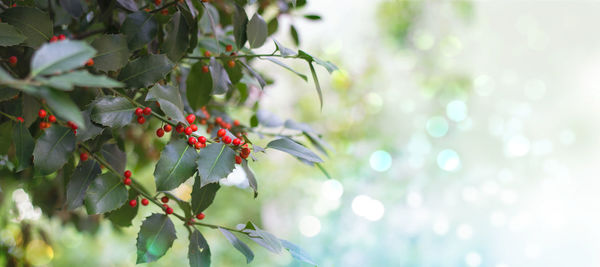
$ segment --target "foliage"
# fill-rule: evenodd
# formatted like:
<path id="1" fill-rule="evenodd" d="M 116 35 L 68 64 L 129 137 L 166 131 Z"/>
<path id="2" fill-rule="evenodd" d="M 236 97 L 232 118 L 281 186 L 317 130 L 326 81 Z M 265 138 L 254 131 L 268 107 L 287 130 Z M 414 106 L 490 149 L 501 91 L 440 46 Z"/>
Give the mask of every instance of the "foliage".
<path id="1" fill-rule="evenodd" d="M 252 49 L 265 46 L 270 36 L 277 31 L 279 16 L 293 16 L 293 11 L 305 5 L 305 1 L 263 0 L 210 1 L 190 0 L 161 1 L 123 0 L 116 1 L 94 0 L 88 2 L 72 1 L 25 1 L 13 6 L 13 1 L 0 2 L 0 114 L 0 133 L 3 138 L 0 148 L 0 190 L 4 193 L 19 187 L 27 191 L 46 215 L 79 225 L 86 220 L 86 214 L 103 214 L 117 227 L 130 226 L 143 200 L 161 208 L 166 214 L 153 214 L 144 220 L 137 238 L 137 263 L 156 261 L 167 252 L 175 240 L 185 235 L 176 233 L 174 223 L 181 223 L 187 228 L 189 237 L 189 262 L 191 266 L 210 266 L 210 246 L 198 228 L 218 229 L 250 263 L 255 255 L 239 236 L 244 236 L 276 254 L 287 249 L 295 259 L 314 265 L 314 261 L 298 246 L 274 236 L 250 222 L 234 228 L 200 222 L 202 212 L 212 204 L 219 189 L 219 181 L 226 178 L 238 165 L 246 174 L 255 198 L 259 195 L 257 181 L 249 166 L 259 153 L 274 149 L 289 153 L 302 162 L 325 171 L 320 164 L 323 160 L 301 141 L 302 137 L 315 148 L 324 153 L 326 144 L 309 126 L 289 120 L 284 122 L 278 116 L 259 109 L 259 98 L 248 96 L 257 95 L 273 81 L 252 67 L 256 61 L 271 62 L 293 72 L 306 81 L 307 76 L 276 58 L 298 59 L 307 62 L 322 107 L 323 101 L 314 63 L 332 72 L 336 66 L 300 50 L 293 50 L 272 39 L 275 52 L 264 54 L 254 53 Z M 125 173 L 127 158 L 126 150 L 154 165 L 154 184 L 149 184 Z M 140 128 L 169 142 L 154 141 L 161 152 L 154 156 L 129 134 L 133 128 Z M 179 199 L 170 192 L 190 179 L 194 183 L 190 202 Z M 239 110 L 252 116 L 249 124 L 241 123 L 229 114 Z M 252 138 L 271 139 L 265 149 L 253 144 Z M 297 46 L 300 41 L 298 29 L 292 24 L 290 32 Z M 164 204 L 158 200 L 166 196 L 178 205 Z M 319 20 L 319 15 L 305 15 L 304 19 Z M 293 134 L 282 134 L 280 129 L 286 129 Z M 0 227 L 8 220 L 0 217 Z M 247 9 L 257 11 L 249 17 Z M 275 15 L 265 10 L 277 10 Z"/>

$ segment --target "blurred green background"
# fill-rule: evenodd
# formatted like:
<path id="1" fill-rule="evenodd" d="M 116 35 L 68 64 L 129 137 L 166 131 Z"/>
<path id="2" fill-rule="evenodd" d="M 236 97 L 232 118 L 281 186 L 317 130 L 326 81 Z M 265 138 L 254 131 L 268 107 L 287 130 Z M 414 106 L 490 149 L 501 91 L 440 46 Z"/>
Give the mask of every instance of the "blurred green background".
<path id="1" fill-rule="evenodd" d="M 243 173 L 234 172 L 224 183 L 231 187 L 220 191 L 205 220 L 210 223 L 234 226 L 250 219 L 277 236 L 294 242 L 309 252 L 320 266 L 600 266 L 600 207 L 597 171 L 599 102 L 600 38 L 596 33 L 600 3 L 557 1 L 405 1 L 391 0 L 363 1 L 311 0 L 302 12 L 322 15 L 323 21 L 295 21 L 304 49 L 337 64 L 341 70 L 330 75 L 318 68 L 324 89 L 325 107 L 320 111 L 313 85 L 265 61 L 255 65 L 278 82 L 263 92 L 262 108 L 311 125 L 333 146 L 324 165 L 333 179 L 283 153 L 271 151 L 252 165 L 259 183 L 259 198 L 253 199 Z M 41 210 L 31 204 L 25 191 L 17 190 L 4 195 L 11 204 L 0 207 L 1 212 L 14 218 L 1 228 L 0 243 L 8 247 L 22 242 L 21 225 L 42 229 L 25 250 L 11 251 L 25 256 L 35 266 L 133 266 L 135 262 L 135 238 L 143 217 L 159 210 L 143 206 L 132 227 L 117 229 L 108 222 L 90 216 L 87 232 L 41 216 Z M 214 266 L 244 266 L 246 261 L 217 230 L 202 230 L 211 246 Z M 249 266 L 301 266 L 286 253 L 274 255 L 250 243 L 257 257 Z M 147 266 L 187 266 L 187 246 L 184 238 L 177 240 L 165 257 Z M 152 166 L 133 158 L 127 162 L 138 178 L 152 180 Z M 288 31 L 279 30 L 280 42 L 292 44 Z M 288 63 L 308 73 L 301 61 Z M 248 120 L 250 114 L 239 112 L 238 117 Z M 177 193 L 185 195 L 188 187 Z"/>

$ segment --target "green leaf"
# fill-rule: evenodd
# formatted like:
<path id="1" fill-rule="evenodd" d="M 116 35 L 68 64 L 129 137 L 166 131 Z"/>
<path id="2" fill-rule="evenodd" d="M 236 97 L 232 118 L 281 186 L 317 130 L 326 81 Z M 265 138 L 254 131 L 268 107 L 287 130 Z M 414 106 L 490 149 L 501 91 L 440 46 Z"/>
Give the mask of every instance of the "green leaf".
<path id="1" fill-rule="evenodd" d="M 280 240 L 281 244 L 284 248 L 288 250 L 292 256 L 294 258 L 300 261 L 310 264 L 314 266 L 318 266 L 317 265 L 307 252 L 303 250 L 303 249 L 292 243 L 288 241 L 281 239 Z"/>
<path id="2" fill-rule="evenodd" d="M 212 5 L 208 3 L 203 3 L 204 10 L 201 18 L 199 22 L 200 28 L 202 33 L 207 34 L 209 33 L 214 34 L 216 30 L 215 28 L 216 26 L 219 22 L 220 21 L 219 10 Z M 211 38 L 213 42 L 217 41 L 215 40 Z"/>
<path id="3" fill-rule="evenodd" d="M 245 173 L 249 183 L 249 186 L 253 189 L 254 193 L 254 197 L 255 199 L 258 195 L 258 190 L 257 181 L 254 174 L 248 165 L 248 161 L 244 159 L 242 162 L 242 167 Z"/>
<path id="4" fill-rule="evenodd" d="M 315 164 L 319 169 L 328 179 L 332 179 L 332 178 L 325 168 L 319 163 L 315 163 Z"/>
<path id="5" fill-rule="evenodd" d="M 281 252 L 282 248 L 282 245 L 279 239 L 273 235 L 259 228 L 254 224 L 252 222 L 248 222 L 242 232 L 248 233 L 249 237 L 258 244 L 262 246 L 272 252 L 277 254 Z"/>
<path id="6" fill-rule="evenodd" d="M 5 10 L 0 16 L 1 20 L 16 27 L 26 38 L 24 45 L 30 47 L 36 48 L 49 40 L 53 35 L 53 24 L 47 13 L 40 11 L 39 9 L 27 7 L 15 7 Z"/>
<path id="7" fill-rule="evenodd" d="M 177 187 L 195 173 L 196 169 L 196 162 L 198 155 L 194 148 L 187 144 L 186 140 L 180 139 L 173 139 L 163 150 L 155 169 L 154 174 L 156 185 L 158 191 L 168 191 Z"/>
<path id="8" fill-rule="evenodd" d="M 279 24 L 278 23 L 278 19 L 276 16 L 269 21 L 267 25 L 268 29 L 268 35 L 270 36 L 277 32 Z"/>
<path id="9" fill-rule="evenodd" d="M 13 26 L 6 23 L 0 23 L 0 46 L 10 46 L 17 45 L 23 42 L 26 38 L 18 29 Z"/>
<path id="10" fill-rule="evenodd" d="M 83 3 L 85 3 L 84 1 L 76 0 L 59 0 L 60 6 L 64 9 L 72 16 L 75 18 L 79 18 L 84 13 L 87 6 L 84 7 Z"/>
<path id="11" fill-rule="evenodd" d="M 206 240 L 198 230 L 194 229 L 189 238 L 190 239 L 188 251 L 188 255 L 190 267 L 206 267 L 210 266 L 211 260 L 211 254 L 209 246 Z"/>
<path id="12" fill-rule="evenodd" d="M 318 78 L 315 70 L 313 65 L 310 62 L 308 63 L 310 68 L 314 83 L 315 83 L 316 90 L 317 90 L 320 102 L 320 106 L 322 110 L 323 105 L 323 101 L 322 92 Z"/>
<path id="13" fill-rule="evenodd" d="M 285 47 L 275 39 L 273 39 L 274 42 L 281 55 L 285 57 L 290 56 L 296 56 L 298 53 L 295 51 L 286 47 Z"/>
<path id="14" fill-rule="evenodd" d="M 305 52 L 306 51 L 299 50 L 298 53 L 298 57 L 304 59 L 309 62 L 309 63 L 314 62 L 326 68 L 329 73 L 331 73 L 336 70 L 338 70 L 338 67 L 329 61 L 325 61 L 311 55 Z"/>
<path id="15" fill-rule="evenodd" d="M 303 132 L 303 133 L 307 138 L 317 149 L 323 153 L 323 154 L 328 155 L 327 150 L 328 149 L 332 149 L 330 145 L 323 140 L 317 135 L 311 132 Z"/>
<path id="16" fill-rule="evenodd" d="M 312 14 L 306 14 L 308 15 L 304 15 L 304 18 L 311 20 L 320 20 L 322 19 L 320 15 Z"/>
<path id="17" fill-rule="evenodd" d="M 151 41 L 157 35 L 158 29 L 158 24 L 153 14 L 143 11 L 137 11 L 139 12 L 132 13 L 127 16 L 121 27 L 121 31 L 125 34 L 127 38 L 128 48 L 131 50 L 136 50 L 143 47 L 143 46 Z"/>
<path id="18" fill-rule="evenodd" d="M 117 3 L 124 8 L 130 11 L 134 12 L 139 10 L 137 3 L 133 0 L 117 0 Z"/>
<path id="19" fill-rule="evenodd" d="M 298 46 L 299 46 L 300 42 L 299 35 L 294 25 L 290 25 L 290 33 L 295 45 Z"/>
<path id="20" fill-rule="evenodd" d="M 115 71 L 126 65 L 128 61 L 130 53 L 127 46 L 127 41 L 124 35 L 120 34 L 112 34 L 108 35 L 103 35 L 95 39 L 91 44 L 97 51 L 97 55 L 93 58 L 94 62 L 94 68 L 98 70 L 106 72 L 111 71 Z"/>
<path id="21" fill-rule="evenodd" d="M 107 172 L 94 179 L 87 191 L 85 198 L 85 203 L 88 214 L 99 214 L 114 210 L 122 206 L 127 200 L 128 194 L 127 190 L 120 177 L 110 172 Z"/>
<path id="22" fill-rule="evenodd" d="M 246 68 L 251 75 L 258 81 L 260 87 L 263 88 L 267 85 L 267 84 L 264 80 L 261 75 L 252 68 L 249 65 L 242 61 L 237 61 Z"/>
<path id="23" fill-rule="evenodd" d="M 167 85 L 163 86 L 157 83 L 149 90 L 149 94 L 147 96 L 153 96 L 160 104 L 160 109 L 169 117 L 175 120 L 182 122 L 186 122 L 186 120 L 183 111 L 183 102 L 179 91 L 177 88 Z M 148 97 L 146 99 L 148 102 Z"/>
<path id="24" fill-rule="evenodd" d="M 127 160 L 125 152 L 121 151 L 117 144 L 104 144 L 101 149 L 101 153 L 103 157 L 108 163 L 111 166 L 119 173 L 123 173 L 125 170 Z"/>
<path id="25" fill-rule="evenodd" d="M 13 129 L 12 137 L 12 141 L 15 145 L 15 152 L 17 161 L 16 166 L 16 171 L 18 172 L 23 170 L 31 165 L 31 159 L 34 148 L 34 140 L 31 134 L 27 128 L 24 123 L 17 122 Z"/>
<path id="26" fill-rule="evenodd" d="M 193 214 L 198 214 L 202 212 L 212 204 L 216 195 L 216 194 L 220 187 L 219 183 L 212 183 L 202 186 L 201 183 L 201 179 L 198 175 L 195 179 L 193 189 L 191 195 L 192 199 L 191 204 L 192 202 L 192 210 Z"/>
<path id="27" fill-rule="evenodd" d="M 221 143 L 208 144 L 206 148 L 201 149 L 197 162 L 198 172 L 201 178 L 201 185 L 202 187 L 210 183 L 215 183 L 219 181 L 219 179 L 227 177 L 231 173 L 234 168 L 235 156 L 235 152 L 229 147 Z"/>
<path id="28" fill-rule="evenodd" d="M 38 50 L 34 52 L 31 62 L 31 76 L 55 74 L 83 66 L 87 61 L 95 55 L 96 50 L 83 41 L 64 40 L 58 42 L 43 44 Z"/>
<path id="29" fill-rule="evenodd" d="M 257 48 L 262 46 L 265 42 L 267 37 L 268 31 L 267 25 L 262 16 L 257 13 L 256 12 L 247 25 L 247 30 L 246 30 L 249 43 L 251 48 Z"/>
<path id="30" fill-rule="evenodd" d="M 169 200 L 175 201 L 180 208 L 181 209 L 182 209 L 186 218 L 191 218 L 195 216 L 192 213 L 192 209 L 189 201 L 185 201 L 179 198 L 175 195 L 172 193 L 168 191 L 164 192 L 164 194 L 168 196 L 171 199 Z"/>
<path id="31" fill-rule="evenodd" d="M 304 80 L 307 81 L 308 81 L 307 76 L 293 69 L 281 61 L 275 58 L 271 57 L 264 57 L 263 59 L 269 60 L 270 61 L 290 71 L 294 73 Z"/>
<path id="32" fill-rule="evenodd" d="M 254 254 L 247 244 L 244 243 L 234 235 L 234 234 L 227 230 L 219 227 L 219 229 L 221 232 L 234 247 L 239 251 L 246 257 L 247 263 L 249 263 L 253 260 L 254 256 Z"/>
<path id="33" fill-rule="evenodd" d="M 132 225 L 132 220 L 134 219 L 138 212 L 140 206 L 139 204 L 134 207 L 128 205 L 124 205 L 108 214 L 107 217 L 113 224 L 122 227 L 127 227 Z M 128 195 L 128 200 L 137 199 L 139 194 L 136 190 L 130 189 Z M 140 201 L 138 198 L 138 204 Z"/>
<path id="34" fill-rule="evenodd" d="M 193 65 L 187 78 L 186 85 L 186 95 L 189 103 L 191 107 L 195 110 L 199 109 L 209 103 L 212 93 L 213 85 L 212 78 L 210 73 L 206 73 L 202 71 L 202 67 L 205 63 L 199 62 Z"/>
<path id="35" fill-rule="evenodd" d="M 19 93 L 19 91 L 18 90 L 6 87 L 0 87 L 0 102 L 9 100 L 15 98 L 16 98 Z M 0 73 L 0 79 L 6 81 L 2 76 Z M 0 72 L 2 71 L 2 68 L 0 68 Z"/>
<path id="36" fill-rule="evenodd" d="M 5 82 L 9 82 L 14 81 L 14 79 L 4 68 L 0 67 L 0 80 Z"/>
<path id="37" fill-rule="evenodd" d="M 80 128 L 85 129 L 85 123 L 82 115 L 80 110 L 67 93 L 59 91 L 54 90 L 49 88 L 40 88 L 39 94 L 45 99 L 48 105 L 55 113 L 58 117 L 67 120 L 72 121 L 77 124 Z"/>
<path id="38" fill-rule="evenodd" d="M 102 87 L 107 88 L 122 87 L 125 85 L 121 83 L 102 75 L 93 75 L 86 71 L 83 70 L 79 71 L 74 71 L 58 76 L 53 76 L 48 79 L 37 79 L 40 81 L 51 87 L 67 91 L 71 91 L 75 86 L 90 87 Z"/>
<path id="39" fill-rule="evenodd" d="M 318 163 L 324 161 L 317 155 L 311 151 L 307 148 L 299 144 L 288 138 L 284 137 L 279 139 L 274 140 L 267 144 L 267 148 L 271 148 L 279 150 L 287 153 L 310 162 L 314 162 Z"/>
<path id="40" fill-rule="evenodd" d="M 11 135 L 13 123 L 10 121 L 5 121 L 4 123 L 0 124 L 0 136 L 3 136 L 7 138 L 0 138 L 0 154 L 2 155 L 6 155 L 8 151 L 8 150 L 12 144 L 12 139 L 9 137 L 13 136 Z"/>
<path id="41" fill-rule="evenodd" d="M 210 73 L 212 78 L 213 86 L 213 94 L 223 94 L 227 92 L 231 88 L 232 84 L 229 77 L 227 72 L 221 64 L 213 58 L 210 59 Z"/>
<path id="42" fill-rule="evenodd" d="M 50 128 L 46 129 L 40 138 L 38 139 L 33 152 L 34 158 L 34 167 L 43 175 L 47 175 L 56 171 L 62 167 L 67 162 L 69 155 L 75 150 L 75 135 L 71 129 L 54 124 Z"/>
<path id="43" fill-rule="evenodd" d="M 115 97 L 107 96 L 101 98 L 92 105 L 91 112 L 91 117 L 92 121 L 105 126 L 112 127 L 123 127 L 129 124 L 132 120 L 134 116 L 134 110 L 137 108 L 133 105 L 126 99 L 122 97 Z"/>
<path id="44" fill-rule="evenodd" d="M 237 4 L 235 4 L 235 10 L 233 18 L 233 25 L 234 29 L 233 29 L 236 46 L 239 48 L 243 48 L 247 40 L 247 30 L 248 18 L 244 8 Z"/>
<path id="45" fill-rule="evenodd" d="M 92 181 L 101 173 L 101 169 L 99 164 L 94 160 L 87 160 L 89 161 L 80 162 L 75 170 L 72 175 L 67 186 L 66 193 L 67 210 L 72 210 L 81 206 L 87 190 Z"/>
<path id="46" fill-rule="evenodd" d="M 190 27 L 186 21 L 179 11 L 174 13 L 166 27 L 167 36 L 166 37 L 163 44 L 162 52 L 166 54 L 171 61 L 176 62 L 187 52 L 188 47 L 190 38 L 189 39 Z"/>
<path id="47" fill-rule="evenodd" d="M 167 215 L 159 214 L 152 214 L 143 221 L 137 239 L 137 264 L 142 263 L 152 262 L 157 260 L 165 254 L 167 250 L 171 247 L 176 237 L 175 229 L 173 224 Z"/>
<path id="48" fill-rule="evenodd" d="M 257 111 L 256 115 L 258 120 L 261 125 L 268 127 L 278 127 L 283 125 L 284 123 L 282 119 L 278 116 L 275 114 L 263 109 Z"/>
<path id="49" fill-rule="evenodd" d="M 156 55 L 150 54 L 137 59 L 128 63 L 121 71 L 118 77 L 118 80 L 123 82 L 128 86 L 132 88 L 140 88 L 149 86 L 164 78 L 168 72 L 170 72 L 174 66 L 172 62 L 163 54 Z"/>
<path id="50" fill-rule="evenodd" d="M 84 142 L 97 136 L 103 132 L 104 128 L 100 127 L 93 123 L 92 122 L 90 116 L 91 112 L 91 108 L 82 112 L 84 123 L 84 127 L 79 128 L 77 134 L 76 139 L 77 137 L 77 142 Z"/>

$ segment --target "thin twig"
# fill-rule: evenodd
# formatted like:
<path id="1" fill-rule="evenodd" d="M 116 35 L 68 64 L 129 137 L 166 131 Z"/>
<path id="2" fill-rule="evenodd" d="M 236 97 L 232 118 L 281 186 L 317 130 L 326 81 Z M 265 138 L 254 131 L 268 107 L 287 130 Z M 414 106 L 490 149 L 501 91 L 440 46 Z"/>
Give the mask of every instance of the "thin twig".
<path id="1" fill-rule="evenodd" d="M 170 2 L 166 4 L 161 7 L 150 11 L 149 13 L 155 13 L 167 8 L 173 5 L 177 4 L 178 1 L 173 1 L 171 2 Z"/>

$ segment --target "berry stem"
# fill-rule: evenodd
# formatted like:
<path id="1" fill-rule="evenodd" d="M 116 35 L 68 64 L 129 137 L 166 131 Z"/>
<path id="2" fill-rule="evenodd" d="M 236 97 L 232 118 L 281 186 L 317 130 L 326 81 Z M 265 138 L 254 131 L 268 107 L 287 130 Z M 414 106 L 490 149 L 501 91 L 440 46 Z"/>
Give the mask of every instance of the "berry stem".
<path id="1" fill-rule="evenodd" d="M 19 122 L 16 117 L 8 114 L 4 112 L 0 111 L 0 115 L 3 115 L 12 120 L 16 122 Z"/>

